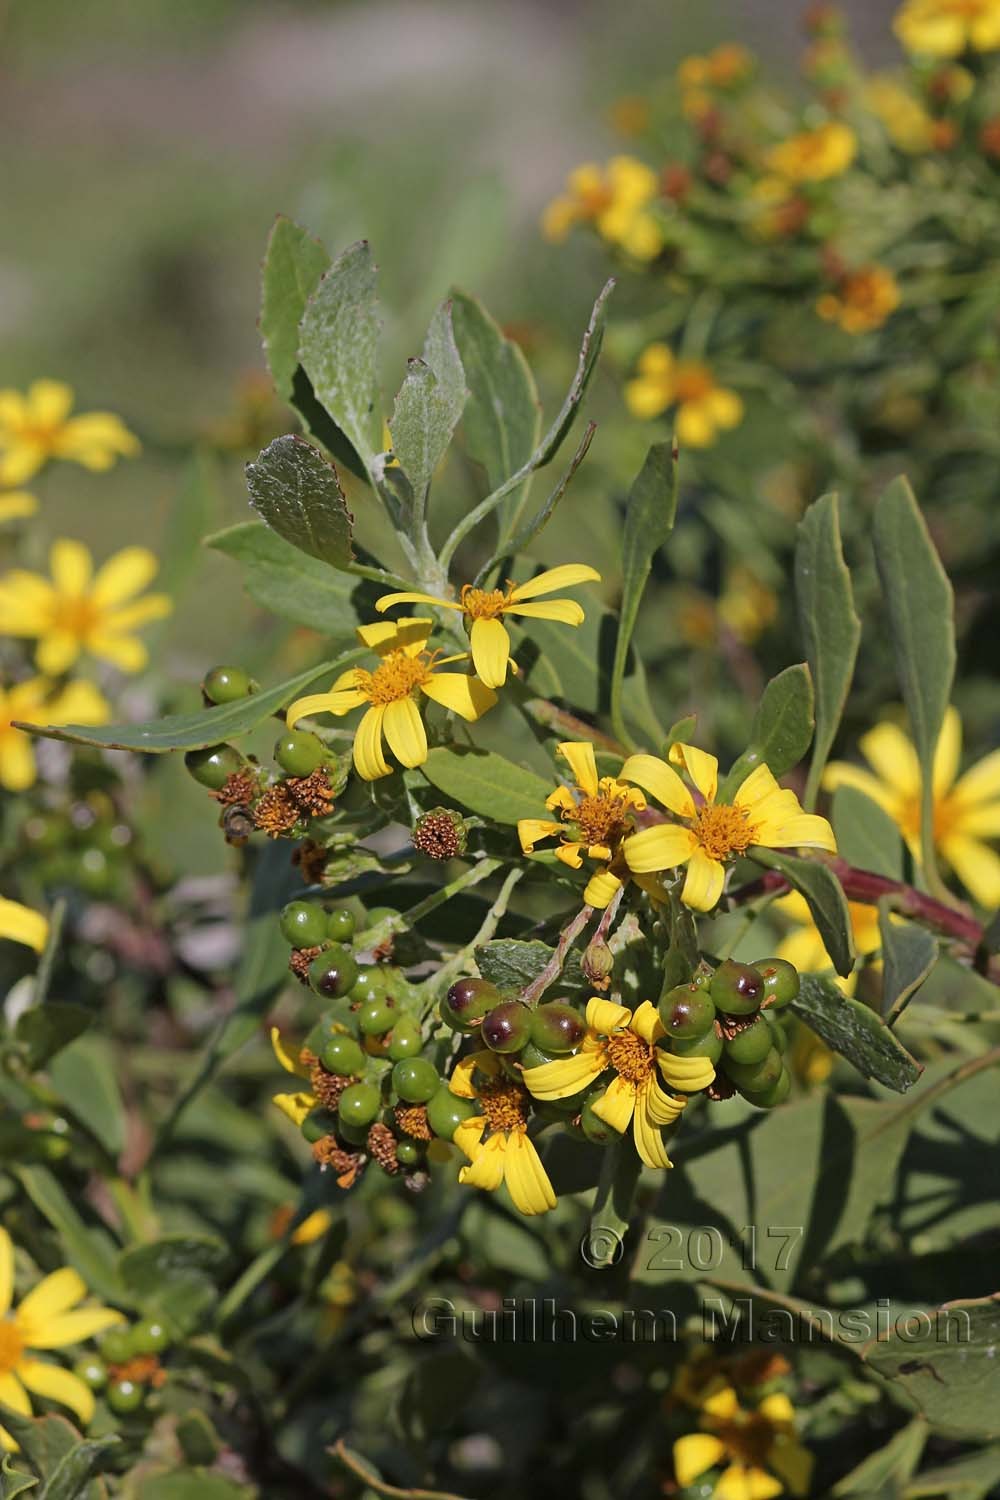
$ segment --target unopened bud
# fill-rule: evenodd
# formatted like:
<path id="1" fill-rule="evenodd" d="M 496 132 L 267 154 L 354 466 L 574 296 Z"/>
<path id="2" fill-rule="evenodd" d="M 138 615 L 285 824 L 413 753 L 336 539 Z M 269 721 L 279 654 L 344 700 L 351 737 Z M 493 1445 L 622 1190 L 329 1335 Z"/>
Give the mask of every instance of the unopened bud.
<path id="1" fill-rule="evenodd" d="M 588 946 L 583 955 L 582 966 L 584 976 L 595 989 L 602 991 L 609 989 L 614 965 L 614 957 L 610 948 L 602 939 L 595 939 Z"/>

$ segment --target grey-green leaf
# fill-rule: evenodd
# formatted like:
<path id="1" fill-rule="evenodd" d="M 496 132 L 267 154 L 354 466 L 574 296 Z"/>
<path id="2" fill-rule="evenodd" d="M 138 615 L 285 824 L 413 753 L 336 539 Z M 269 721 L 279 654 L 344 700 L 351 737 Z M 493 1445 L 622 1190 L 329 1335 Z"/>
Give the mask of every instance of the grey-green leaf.
<path id="1" fill-rule="evenodd" d="M 337 569 L 345 569 L 353 559 L 352 542 L 353 517 L 348 510 L 336 471 L 311 445 L 295 435 L 286 435 L 276 439 L 263 450 L 256 461 L 247 465 L 246 474 L 252 505 L 265 523 L 281 537 L 302 552 Z"/>
<path id="2" fill-rule="evenodd" d="M 299 358 L 316 398 L 369 469 L 382 447 L 382 421 L 377 362 L 380 322 L 377 313 L 376 270 L 368 243 L 362 240 L 339 255 L 309 298 L 300 325 Z"/>
<path id="3" fill-rule="evenodd" d="M 269 236 L 262 269 L 260 327 L 265 353 L 278 395 L 287 402 L 292 401 L 294 376 L 299 362 L 299 325 L 307 303 L 330 264 L 330 258 L 322 244 L 289 218 L 279 214 Z"/>
<path id="4" fill-rule="evenodd" d="M 549 945 L 539 940 L 496 939 L 479 946 L 474 952 L 480 975 L 502 989 L 525 989 L 540 975 L 552 958 L 554 951 Z M 563 967 L 559 986 L 577 987 L 583 984 L 579 953 L 570 952 Z"/>
<path id="5" fill-rule="evenodd" d="M 747 854 L 757 863 L 781 873 L 793 888 L 805 898 L 836 972 L 844 978 L 853 971 L 856 955 L 847 901 L 840 883 L 830 868 L 821 862 L 784 854 L 754 846 Z"/>
<path id="6" fill-rule="evenodd" d="M 892 1023 L 930 973 L 938 954 L 938 943 L 932 934 L 915 923 L 893 920 L 886 898 L 879 901 L 879 924 L 882 942 L 883 970 L 882 1014 Z"/>
<path id="7" fill-rule="evenodd" d="M 364 596 L 365 586 L 349 573 L 335 570 L 298 550 L 261 522 L 244 522 L 205 538 L 205 545 L 236 560 L 244 569 L 244 586 L 251 599 L 270 613 L 333 638 L 350 636 L 360 620 L 355 600 Z"/>
<path id="8" fill-rule="evenodd" d="M 722 800 L 733 795 L 748 775 L 761 764 L 766 764 L 777 778 L 802 761 L 812 739 L 814 723 L 814 694 L 809 668 L 804 664 L 796 664 L 787 668 L 768 682 L 754 717 L 747 748 L 732 766 L 718 794 Z"/>
<path id="9" fill-rule="evenodd" d="M 432 785 L 470 811 L 502 824 L 514 824 L 521 818 L 539 817 L 543 813 L 545 800 L 552 790 L 552 785 L 534 773 L 492 752 L 468 748 L 444 746 L 432 749 L 420 770 Z"/>
<path id="10" fill-rule="evenodd" d="M 800 994 L 791 1006 L 794 1011 L 829 1047 L 847 1060 L 865 1077 L 874 1079 L 896 1092 L 905 1093 L 917 1080 L 923 1070 L 896 1037 L 867 1006 L 841 993 L 833 981 L 818 975 L 802 975 Z"/>
<path id="11" fill-rule="evenodd" d="M 445 303 L 436 312 L 429 329 L 422 358 L 409 361 L 406 379 L 397 396 L 390 425 L 393 451 L 410 484 L 416 518 L 422 517 L 428 492 L 436 469 L 446 453 L 461 416 L 468 395 L 460 357 L 452 329 L 450 305 Z"/>
<path id="12" fill-rule="evenodd" d="M 16 1497 L 39 1485 L 39 1479 L 27 1473 L 22 1469 L 15 1467 L 15 1462 L 11 1453 L 7 1451 L 0 1462 L 0 1494 L 4 1500 L 16 1500 Z"/>
<path id="13" fill-rule="evenodd" d="M 852 679 L 862 627 L 854 606 L 851 578 L 842 553 L 837 495 L 831 493 L 821 497 L 808 509 L 798 528 L 795 561 L 795 590 L 800 629 L 815 690 L 815 739 L 805 799 L 807 808 L 814 805 L 823 771 L 838 727 Z"/>
<path id="14" fill-rule="evenodd" d="M 62 1100 L 67 1112 L 78 1119 L 100 1143 L 112 1158 L 116 1158 L 124 1148 L 126 1137 L 126 1116 L 114 1059 L 107 1039 L 93 1032 L 77 1039 L 57 1052 L 49 1066 L 49 1073 L 54 1091 Z"/>
<path id="15" fill-rule="evenodd" d="M 861 1356 L 878 1374 L 900 1385 L 923 1415 L 949 1437 L 995 1437 L 1000 1435 L 1000 1405 L 997 1401 L 994 1373 L 996 1351 L 1000 1338 L 1000 1292 L 984 1298 L 950 1302 L 908 1320 L 905 1334 L 894 1329 L 865 1346 Z"/>
<path id="16" fill-rule="evenodd" d="M 117 1434 L 110 1434 L 101 1438 L 82 1441 L 76 1444 L 61 1460 L 49 1476 L 40 1500 L 85 1500 L 90 1490 L 90 1480 L 104 1467 L 103 1460 L 106 1454 L 118 1446 L 122 1440 Z"/>
<path id="17" fill-rule="evenodd" d="M 856 788 L 846 785 L 837 788 L 832 797 L 830 820 L 834 830 L 839 855 L 853 867 L 899 880 L 903 872 L 903 843 L 898 827 L 885 811 L 870 798 Z"/>
<path id="18" fill-rule="evenodd" d="M 42 1068 L 50 1058 L 84 1032 L 93 1021 L 95 1012 L 74 1002 L 49 1002 L 32 1006 L 19 1016 L 15 1029 L 15 1038 L 18 1044 L 25 1049 L 25 1065 L 31 1072 Z"/>

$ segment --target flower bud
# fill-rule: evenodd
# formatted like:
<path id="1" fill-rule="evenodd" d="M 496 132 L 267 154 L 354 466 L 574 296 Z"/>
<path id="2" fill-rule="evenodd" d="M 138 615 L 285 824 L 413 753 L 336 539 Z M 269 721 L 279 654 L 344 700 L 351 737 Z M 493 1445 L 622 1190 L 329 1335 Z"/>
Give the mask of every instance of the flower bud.
<path id="1" fill-rule="evenodd" d="M 583 974 L 589 983 L 600 992 L 609 989 L 614 965 L 614 956 L 609 946 L 602 940 L 596 939 L 589 944 L 584 953 L 582 961 Z"/>

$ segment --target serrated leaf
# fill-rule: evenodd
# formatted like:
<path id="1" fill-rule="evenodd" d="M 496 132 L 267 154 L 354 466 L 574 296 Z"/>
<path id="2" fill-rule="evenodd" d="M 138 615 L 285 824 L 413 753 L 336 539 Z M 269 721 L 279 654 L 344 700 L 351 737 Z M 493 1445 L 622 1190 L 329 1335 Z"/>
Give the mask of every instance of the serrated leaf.
<path id="1" fill-rule="evenodd" d="M 104 1466 L 103 1461 L 106 1455 L 121 1443 L 121 1438 L 115 1434 L 110 1434 L 105 1437 L 78 1442 L 61 1460 L 49 1476 L 40 1500 L 84 1500 L 90 1489 L 90 1481 Z"/>
<path id="2" fill-rule="evenodd" d="M 836 972 L 844 978 L 852 973 L 856 956 L 852 927 L 846 898 L 840 883 L 829 867 L 820 862 L 788 855 L 754 846 L 747 856 L 757 863 L 781 873 L 793 888 L 804 897 Z"/>
<path id="3" fill-rule="evenodd" d="M 554 950 L 547 944 L 539 940 L 495 939 L 475 949 L 475 959 L 481 975 L 501 989 L 524 990 L 540 975 L 553 956 Z M 570 952 L 565 962 L 559 984 L 570 988 L 583 986 L 583 979 L 579 953 Z"/>
<path id="4" fill-rule="evenodd" d="M 895 1019 L 929 974 L 938 956 L 938 942 L 930 932 L 914 923 L 894 920 L 885 897 L 879 901 L 879 925 L 882 943 L 883 973 L 882 1015 Z"/>
<path id="5" fill-rule="evenodd" d="M 830 816 L 839 854 L 852 867 L 900 881 L 903 871 L 903 841 L 897 825 L 882 808 L 858 789 L 850 786 L 840 786 L 833 793 Z"/>
<path id="6" fill-rule="evenodd" d="M 300 323 L 299 358 L 316 398 L 369 470 L 382 447 L 382 420 L 378 373 L 379 318 L 377 314 L 376 270 L 368 242 L 361 241 L 344 251 L 332 264 L 309 298 Z"/>
<path id="7" fill-rule="evenodd" d="M 124 1149 L 127 1131 L 125 1110 L 118 1082 L 118 1073 L 107 1038 L 91 1033 L 76 1040 L 59 1051 L 49 1065 L 49 1075 L 52 1086 L 67 1112 L 83 1124 L 113 1159 Z"/>
<path id="8" fill-rule="evenodd" d="M 485 469 L 488 487 L 493 491 L 528 461 L 538 442 L 541 410 L 533 377 L 519 345 L 506 337 L 479 301 L 455 289 L 451 295 L 454 333 L 470 394 L 463 416 L 465 443 L 470 456 Z M 513 525 L 527 490 L 527 485 L 511 492 L 500 511 L 499 526 L 501 540 Z"/>
<path id="9" fill-rule="evenodd" d="M 797 664 L 787 668 L 767 683 L 751 727 L 748 747 L 732 766 L 719 792 L 720 801 L 733 795 L 747 776 L 760 764 L 766 764 L 777 778 L 802 761 L 811 741 L 814 727 L 812 682 L 809 669 L 805 664 Z"/>
<path id="10" fill-rule="evenodd" d="M 271 529 L 297 549 L 337 569 L 345 569 L 353 559 L 352 543 L 353 517 L 347 508 L 336 471 L 311 445 L 295 435 L 286 435 L 276 439 L 263 450 L 256 461 L 245 466 L 252 506 Z"/>
<path id="11" fill-rule="evenodd" d="M 623 741 L 627 740 L 621 709 L 621 691 L 629 649 L 639 608 L 655 555 L 671 534 L 675 522 L 677 503 L 677 455 L 671 441 L 651 445 L 641 469 L 631 487 L 626 506 L 622 547 L 622 565 L 623 583 L 611 684 L 611 715 L 615 731 Z"/>
<path id="12" fill-rule="evenodd" d="M 30 1007 L 19 1016 L 15 1029 L 15 1039 L 25 1050 L 25 1063 L 30 1072 L 42 1068 L 49 1059 L 83 1033 L 94 1021 L 94 1011 L 72 1002 L 48 1002 Z"/>
<path id="13" fill-rule="evenodd" d="M 471 748 L 445 746 L 432 749 L 426 761 L 419 769 L 430 784 L 470 811 L 504 824 L 515 824 L 519 819 L 541 816 L 545 801 L 552 791 L 551 784 L 532 772 L 495 753 Z"/>
<path id="14" fill-rule="evenodd" d="M 252 600 L 271 614 L 334 638 L 350 636 L 360 620 L 359 605 L 371 592 L 370 587 L 348 573 L 337 571 L 299 551 L 261 522 L 244 522 L 205 538 L 204 545 L 236 560 L 244 569 L 244 586 Z"/>
<path id="15" fill-rule="evenodd" d="M 865 1346 L 861 1358 L 881 1376 L 898 1384 L 915 1404 L 919 1412 L 947 1436 L 989 1438 L 1000 1436 L 1000 1406 L 996 1399 L 995 1367 L 997 1347 L 1000 1343 L 1000 1292 L 989 1297 L 948 1302 L 909 1322 L 905 1337 L 894 1329 Z"/>
<path id="16" fill-rule="evenodd" d="M 820 497 L 808 510 L 798 526 L 795 559 L 795 589 L 799 623 L 815 693 L 815 732 L 813 754 L 805 798 L 807 807 L 813 806 L 851 684 L 861 633 L 861 623 L 854 606 L 850 573 L 843 558 L 839 524 L 838 497 L 832 493 Z"/>
<path id="17" fill-rule="evenodd" d="M 874 1079 L 898 1093 L 904 1093 L 917 1081 L 923 1069 L 902 1045 L 892 1031 L 864 1004 L 842 994 L 831 980 L 817 975 L 802 975 L 799 995 L 792 1003 L 792 1009 L 831 1049 L 846 1059 L 865 1077 Z"/>
<path id="18" fill-rule="evenodd" d="M 406 379 L 396 398 L 390 429 L 394 453 L 409 482 L 416 516 L 422 517 L 434 473 L 446 453 L 468 397 L 462 365 L 452 328 L 450 304 L 445 303 L 436 311 L 427 334 L 422 358 L 409 361 Z"/>
<path id="19" fill-rule="evenodd" d="M 191 714 L 170 715 L 145 723 L 107 725 L 98 727 L 71 725 L 49 726 L 25 725 L 20 727 L 39 736 L 110 749 L 126 750 L 152 754 L 203 748 L 247 734 L 289 703 L 319 678 L 330 675 L 362 654 L 360 649 L 320 664 L 283 683 L 240 700 Z"/>
<path id="20" fill-rule="evenodd" d="M 268 364 L 278 395 L 287 402 L 292 401 L 294 376 L 299 363 L 299 326 L 307 303 L 330 264 L 330 257 L 322 244 L 294 221 L 280 214 L 272 227 L 262 265 L 260 329 Z"/>

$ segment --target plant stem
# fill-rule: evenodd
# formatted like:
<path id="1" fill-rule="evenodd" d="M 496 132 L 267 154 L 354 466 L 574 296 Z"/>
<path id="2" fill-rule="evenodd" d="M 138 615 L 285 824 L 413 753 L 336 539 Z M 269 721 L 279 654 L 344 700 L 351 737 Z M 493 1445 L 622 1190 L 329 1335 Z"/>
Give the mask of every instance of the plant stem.
<path id="1" fill-rule="evenodd" d="M 468 968 L 477 947 L 491 939 L 507 910 L 509 900 L 514 888 L 525 872 L 522 867 L 515 867 L 508 873 L 495 900 L 481 926 L 471 941 L 449 960 L 425 982 L 431 996 L 431 1002 Z"/>
<path id="2" fill-rule="evenodd" d="M 446 885 L 433 892 L 404 913 L 386 919 L 368 930 L 358 934 L 354 941 L 354 947 L 360 951 L 377 947 L 394 935 L 411 930 L 421 919 L 435 910 L 460 892 L 482 881 L 501 867 L 503 863 L 500 859 L 484 856 Z"/>
<path id="3" fill-rule="evenodd" d="M 553 956 L 539 974 L 522 992 L 519 998 L 524 1005 L 533 1006 L 542 994 L 555 980 L 561 972 L 569 949 L 590 920 L 595 908 L 585 904 L 580 909 L 561 931 Z"/>

